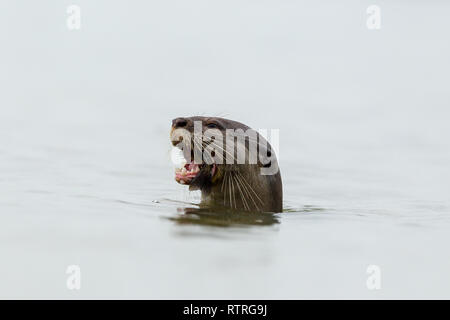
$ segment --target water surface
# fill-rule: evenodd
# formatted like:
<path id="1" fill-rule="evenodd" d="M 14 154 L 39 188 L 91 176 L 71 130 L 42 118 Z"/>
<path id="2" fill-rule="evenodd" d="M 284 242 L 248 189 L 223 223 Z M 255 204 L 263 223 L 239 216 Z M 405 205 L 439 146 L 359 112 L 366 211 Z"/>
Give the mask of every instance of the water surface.
<path id="1" fill-rule="evenodd" d="M 3 40 L 0 113 L 0 297 L 5 298 L 337 298 L 450 298 L 449 254 L 450 200 L 449 96 L 448 85 L 450 46 L 441 36 L 450 28 L 444 2 L 383 4 L 383 29 L 372 33 L 365 26 L 365 5 L 347 0 L 341 7 L 329 1 L 321 4 L 286 1 L 242 4 L 235 1 L 223 3 L 173 1 L 170 5 L 159 2 L 109 2 L 81 3 L 85 19 L 80 32 L 69 32 L 65 27 L 65 8 L 43 0 L 38 4 L 0 5 L 0 21 L 8 26 L 0 29 Z M 197 208 L 198 195 L 175 183 L 170 158 L 169 129 L 172 118 L 198 114 L 230 117 L 256 128 L 280 128 L 280 165 L 284 189 L 284 212 L 275 214 L 228 216 Z M 66 289 L 66 267 L 73 264 L 81 266 L 82 288 L 78 292 Z M 368 265 L 380 266 L 382 274 L 382 289 L 371 291 L 366 286 Z"/>

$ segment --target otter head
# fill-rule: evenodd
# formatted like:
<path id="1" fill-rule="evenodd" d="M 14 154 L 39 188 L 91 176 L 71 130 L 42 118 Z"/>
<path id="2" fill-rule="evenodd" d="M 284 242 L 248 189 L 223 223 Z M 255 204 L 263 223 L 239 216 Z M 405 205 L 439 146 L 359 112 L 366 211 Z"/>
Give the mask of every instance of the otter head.
<path id="1" fill-rule="evenodd" d="M 173 119 L 170 135 L 171 143 L 181 150 L 186 162 L 184 166 L 175 170 L 175 179 L 179 184 L 189 185 L 189 190 L 201 190 L 202 196 L 202 205 L 213 206 L 240 211 L 271 212 L 278 212 L 282 210 L 282 187 L 281 178 L 276 157 L 270 145 L 258 132 L 239 122 L 222 118 L 194 116 Z"/>

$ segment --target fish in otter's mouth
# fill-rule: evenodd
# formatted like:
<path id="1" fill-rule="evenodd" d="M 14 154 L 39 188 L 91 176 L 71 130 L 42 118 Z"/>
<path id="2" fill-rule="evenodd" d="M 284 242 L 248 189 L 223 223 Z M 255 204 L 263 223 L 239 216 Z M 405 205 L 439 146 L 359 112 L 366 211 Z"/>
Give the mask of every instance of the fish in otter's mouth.
<path id="1" fill-rule="evenodd" d="M 239 122 L 223 118 L 194 116 L 185 118 L 177 118 L 173 120 L 170 135 L 170 139 L 174 149 L 179 151 L 180 165 L 175 170 L 175 180 L 182 185 L 189 185 L 189 190 L 200 190 L 202 194 L 202 200 L 201 204 L 209 206 L 218 206 L 237 211 L 278 212 L 282 211 L 282 185 L 276 157 L 267 141 L 254 130 Z"/>
<path id="2" fill-rule="evenodd" d="M 175 180 L 181 184 L 190 186 L 190 190 L 198 190 L 207 187 L 211 182 L 217 172 L 217 167 L 216 163 L 206 164 L 202 159 L 198 160 L 195 156 L 194 150 L 197 152 L 204 153 L 204 148 L 198 148 L 197 145 L 191 145 L 192 140 L 188 139 L 184 139 L 187 133 L 183 132 L 184 135 L 180 139 L 177 135 L 172 135 L 172 144 L 176 147 L 174 151 L 177 150 L 180 152 L 171 155 L 178 158 L 178 164 L 175 168 Z"/>
<path id="3" fill-rule="evenodd" d="M 175 179 L 178 183 L 183 184 L 190 185 L 193 180 L 200 177 L 207 170 L 201 170 L 207 167 L 204 166 L 206 165 L 198 164 L 194 163 L 194 161 L 191 162 L 186 164 L 181 168 L 176 168 L 175 171 Z M 217 168 L 215 164 L 214 164 L 210 166 L 211 169 L 210 172 L 208 167 L 209 175 L 213 178 Z"/>

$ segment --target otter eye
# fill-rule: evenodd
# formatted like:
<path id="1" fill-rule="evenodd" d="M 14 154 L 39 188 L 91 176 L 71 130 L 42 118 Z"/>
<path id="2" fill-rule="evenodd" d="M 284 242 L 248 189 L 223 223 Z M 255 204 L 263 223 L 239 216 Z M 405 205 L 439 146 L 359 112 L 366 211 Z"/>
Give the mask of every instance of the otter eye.
<path id="1" fill-rule="evenodd" d="M 213 129 L 214 128 L 218 128 L 218 125 L 215 123 L 208 123 L 206 126 L 209 128 Z"/>

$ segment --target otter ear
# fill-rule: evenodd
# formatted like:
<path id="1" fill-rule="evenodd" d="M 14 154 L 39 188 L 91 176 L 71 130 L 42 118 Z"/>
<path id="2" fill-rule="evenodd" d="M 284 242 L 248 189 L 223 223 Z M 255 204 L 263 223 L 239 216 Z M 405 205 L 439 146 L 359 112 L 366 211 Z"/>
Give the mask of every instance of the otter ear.
<path id="1" fill-rule="evenodd" d="M 279 169 L 278 164 L 275 153 L 272 150 L 271 146 L 266 142 L 266 144 L 259 144 L 258 164 L 260 168 L 260 171 L 261 175 L 273 175 L 277 173 Z"/>
<path id="2" fill-rule="evenodd" d="M 258 166 L 263 167 L 267 167 L 271 165 L 272 159 L 272 153 L 270 145 L 265 140 L 263 144 L 262 141 L 258 144 Z"/>

